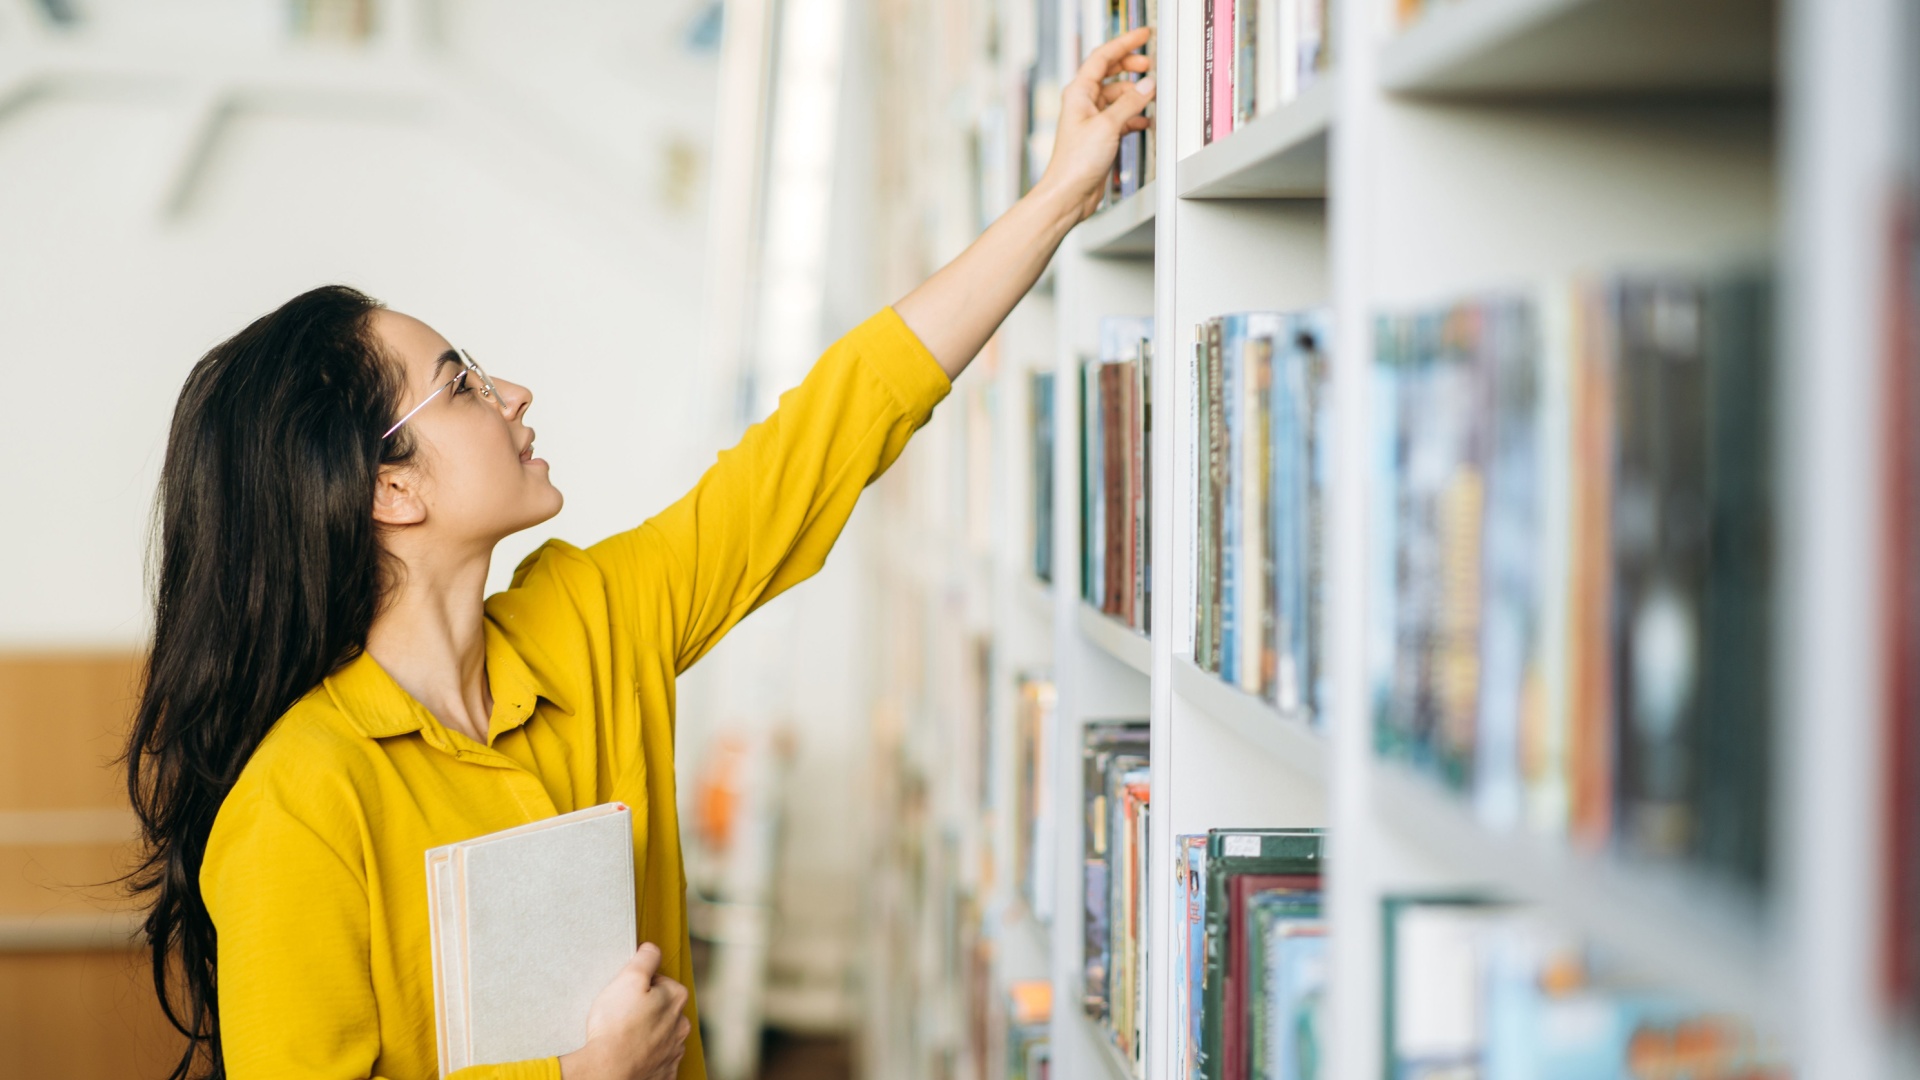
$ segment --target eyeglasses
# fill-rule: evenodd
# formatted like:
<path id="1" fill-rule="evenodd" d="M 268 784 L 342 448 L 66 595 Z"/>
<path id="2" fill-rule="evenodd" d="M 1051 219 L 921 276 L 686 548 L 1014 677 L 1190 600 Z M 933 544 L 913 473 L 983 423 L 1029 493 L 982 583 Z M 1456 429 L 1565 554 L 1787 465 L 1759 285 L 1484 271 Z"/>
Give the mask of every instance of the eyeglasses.
<path id="1" fill-rule="evenodd" d="M 463 382 L 470 375 L 476 377 L 480 384 L 483 397 L 492 402 L 500 400 L 496 388 L 484 371 L 465 350 L 458 350 L 456 355 L 464 366 L 452 379 L 424 399 L 383 434 L 382 439 L 389 438 L 416 414 L 447 389 Z"/>

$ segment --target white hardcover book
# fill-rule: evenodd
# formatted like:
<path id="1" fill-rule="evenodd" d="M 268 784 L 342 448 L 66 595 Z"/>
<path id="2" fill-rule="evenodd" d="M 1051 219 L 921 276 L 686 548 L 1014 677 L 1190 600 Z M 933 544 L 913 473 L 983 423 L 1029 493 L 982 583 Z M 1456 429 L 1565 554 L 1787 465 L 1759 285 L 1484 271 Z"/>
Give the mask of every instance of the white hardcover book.
<path id="1" fill-rule="evenodd" d="M 1256 86 L 1255 101 L 1257 114 L 1264 115 L 1276 109 L 1282 102 L 1280 91 L 1281 73 L 1287 62 L 1286 56 L 1277 50 L 1280 39 L 1280 7 L 1283 0 L 1258 0 L 1255 34 L 1256 47 L 1259 54 L 1255 74 Z"/>
<path id="2" fill-rule="evenodd" d="M 593 1000 L 631 957 L 636 946 L 631 810 L 614 802 L 429 850 L 426 856 L 437 1030 L 442 1078 L 465 1067 L 551 1057 L 577 1050 L 586 1042 L 586 1016 Z"/>
<path id="3" fill-rule="evenodd" d="M 1303 9 L 1311 4 L 1311 0 L 1304 4 L 1299 0 L 1277 0 L 1279 7 L 1277 18 L 1279 24 L 1277 44 L 1272 54 L 1277 68 L 1277 104 L 1286 104 L 1296 99 L 1303 88 L 1300 76 L 1301 24 Z"/>

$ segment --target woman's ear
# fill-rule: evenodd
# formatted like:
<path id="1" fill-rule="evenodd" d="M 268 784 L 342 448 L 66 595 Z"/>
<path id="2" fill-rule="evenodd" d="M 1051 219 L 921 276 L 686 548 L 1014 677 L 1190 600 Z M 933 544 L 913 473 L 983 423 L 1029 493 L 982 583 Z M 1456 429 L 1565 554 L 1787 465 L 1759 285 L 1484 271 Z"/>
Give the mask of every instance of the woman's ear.
<path id="1" fill-rule="evenodd" d="M 377 523 L 387 526 L 401 526 L 419 524 L 426 519 L 426 507 L 419 490 L 417 473 L 394 466 L 382 466 L 377 474 L 372 515 Z"/>

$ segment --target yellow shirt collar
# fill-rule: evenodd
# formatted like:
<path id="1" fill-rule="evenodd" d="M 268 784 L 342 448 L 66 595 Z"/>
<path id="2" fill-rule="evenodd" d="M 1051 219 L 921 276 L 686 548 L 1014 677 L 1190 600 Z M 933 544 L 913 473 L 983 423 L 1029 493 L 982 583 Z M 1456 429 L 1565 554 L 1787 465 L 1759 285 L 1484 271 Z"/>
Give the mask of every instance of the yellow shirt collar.
<path id="1" fill-rule="evenodd" d="M 432 733 L 431 743 L 448 734 L 443 725 L 388 674 L 371 655 L 364 651 L 323 680 L 322 689 L 354 730 L 369 738 L 379 739 L 417 732 Z M 485 622 L 487 671 L 494 704 L 489 723 L 489 742 L 527 722 L 541 697 L 558 702 L 557 692 L 542 681 L 512 646 L 491 618 Z"/>

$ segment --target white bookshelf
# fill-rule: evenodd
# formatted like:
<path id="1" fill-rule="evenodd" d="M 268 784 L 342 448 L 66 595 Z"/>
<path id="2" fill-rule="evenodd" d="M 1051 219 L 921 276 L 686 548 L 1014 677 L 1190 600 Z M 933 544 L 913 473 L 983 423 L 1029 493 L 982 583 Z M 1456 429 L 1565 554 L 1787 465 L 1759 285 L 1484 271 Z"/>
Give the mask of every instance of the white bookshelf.
<path id="1" fill-rule="evenodd" d="M 1150 1033 L 1170 1026 L 1171 837 L 1221 827 L 1326 826 L 1334 976 L 1330 1076 L 1366 1080 L 1382 1076 L 1382 898 L 1417 891 L 1476 889 L 1531 902 L 1552 921 L 1614 949 L 1660 983 L 1763 1024 L 1786 1044 L 1803 1077 L 1893 1078 L 1916 1059 L 1912 1036 L 1893 1031 L 1876 1006 L 1879 683 L 1875 623 L 1874 405 L 1887 194 L 1895 181 L 1899 34 L 1897 0 L 1450 0 L 1400 32 L 1388 27 L 1388 4 L 1336 0 L 1335 72 L 1293 102 L 1202 148 L 1197 83 L 1203 3 L 1160 0 L 1157 182 L 1080 226 L 1055 258 L 1043 303 L 1031 299 L 1001 333 L 1001 356 L 1046 357 L 1056 372 L 1053 587 L 1033 583 L 1011 529 L 1001 554 L 1006 605 L 993 621 L 1041 633 L 1060 696 L 1053 779 L 1056 815 L 1052 922 L 1023 948 L 1048 948 L 1055 982 L 1052 1067 L 1059 1080 L 1127 1080 L 1124 1064 L 1080 1009 L 1080 735 L 1088 720 L 1149 716 L 1152 728 Z M 1773 890 L 1763 904 L 1680 868 L 1573 850 L 1559 840 L 1486 827 L 1465 798 L 1374 754 L 1364 660 L 1369 335 L 1375 313 L 1588 272 L 1759 259 L 1778 266 L 1783 440 L 1777 507 L 1781 536 Z M 1330 716 L 1287 715 L 1192 664 L 1194 453 L 1190 368 L 1194 325 L 1226 312 L 1327 307 L 1334 311 L 1334 485 L 1326 509 Z M 1144 637 L 1079 598 L 1078 360 L 1093 353 L 1102 316 L 1155 315 L 1151 628 Z M 1007 29 L 999 85 L 1026 63 L 1030 41 Z M 1031 0 L 992 0 L 1003 29 L 1031 21 Z M 1172 1076 L 1166 1038 L 1147 1045 L 1149 1080 Z M 1024 397 L 1003 450 L 1025 468 Z M 1009 483 L 998 498 L 1007 516 L 1026 514 L 1026 486 Z"/>

